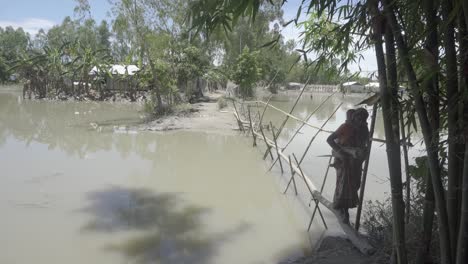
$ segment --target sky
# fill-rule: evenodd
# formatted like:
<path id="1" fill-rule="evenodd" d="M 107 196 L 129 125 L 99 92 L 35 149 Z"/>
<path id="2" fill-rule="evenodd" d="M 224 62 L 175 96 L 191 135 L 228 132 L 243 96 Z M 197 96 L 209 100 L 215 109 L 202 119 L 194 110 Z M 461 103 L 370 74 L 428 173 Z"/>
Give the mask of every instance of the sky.
<path id="1" fill-rule="evenodd" d="M 65 17 L 69 16 L 73 17 L 73 10 L 76 5 L 75 0 L 0 0 L 0 27 L 12 26 L 13 28 L 21 27 L 27 32 L 33 35 L 40 29 L 49 30 L 53 25 L 60 24 Z M 110 20 L 110 16 L 111 6 L 107 0 L 89 0 L 91 7 L 91 14 L 98 23 L 103 19 Z M 364 59 L 359 64 L 362 71 L 361 75 L 366 76 L 377 69 L 374 51 L 370 50 L 363 52 Z M 283 7 L 285 21 L 295 18 L 299 4 L 303 0 L 288 0 Z M 281 31 L 285 39 L 292 39 L 299 41 L 301 29 L 295 27 L 293 23 Z M 350 66 L 351 73 L 360 70 L 356 63 Z M 300 20 L 303 20 L 305 16 L 303 15 Z"/>
<path id="2" fill-rule="evenodd" d="M 0 26 L 3 27 L 8 26 L 21 27 L 27 32 L 34 34 L 41 28 L 47 30 L 56 24 L 60 24 L 67 15 L 73 17 L 73 10 L 76 5 L 75 0 L 0 0 Z M 111 7 L 107 0 L 89 0 L 91 7 L 91 15 L 98 21 L 108 18 Z"/>

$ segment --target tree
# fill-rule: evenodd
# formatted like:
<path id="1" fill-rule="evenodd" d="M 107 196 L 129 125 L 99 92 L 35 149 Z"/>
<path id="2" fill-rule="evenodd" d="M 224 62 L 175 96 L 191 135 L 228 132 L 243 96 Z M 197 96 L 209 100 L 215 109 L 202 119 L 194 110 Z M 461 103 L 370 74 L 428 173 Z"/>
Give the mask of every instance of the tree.
<path id="1" fill-rule="evenodd" d="M 307 10 L 308 19 L 305 25 L 302 54 L 306 62 L 311 52 L 318 54 L 315 62 L 322 64 L 333 59 L 340 59 L 340 69 L 345 69 L 350 62 L 359 61 L 361 51 L 372 46 L 376 53 L 383 111 L 392 194 L 393 226 L 396 259 L 398 263 L 406 263 L 404 214 L 401 178 L 399 121 L 400 101 L 396 93 L 399 81 L 407 81 L 410 98 L 406 103 L 410 106 L 405 123 L 413 122 L 417 112 L 418 124 L 423 134 L 430 172 L 427 181 L 432 188 L 426 192 L 429 198 L 433 192 L 436 205 L 441 259 L 442 263 L 468 263 L 468 157 L 468 148 L 465 140 L 468 135 L 468 95 L 467 91 L 468 81 L 467 29 L 468 25 L 468 3 L 459 0 L 425 1 L 390 0 L 352 1 L 326 0 L 328 1 L 302 1 L 298 8 L 297 17 L 291 21 L 297 23 L 301 10 Z M 238 21 L 240 16 L 247 15 L 254 19 L 259 11 L 261 1 L 222 1 L 198 0 L 193 3 L 192 16 L 197 28 L 213 31 L 221 25 L 228 31 L 232 23 Z M 440 141 L 440 133 L 441 129 L 447 129 L 449 136 L 447 141 Z M 447 153 L 448 165 L 440 158 L 439 153 Z M 448 169 L 446 184 L 442 171 L 445 165 Z M 439 123 L 438 112 L 443 116 L 439 119 L 448 121 Z M 425 231 L 431 233 L 429 225 L 425 225 Z M 442 22 L 436 19 L 440 11 Z M 424 210 L 432 210 L 428 205 Z M 433 212 L 425 212 L 429 217 Z"/>
<path id="2" fill-rule="evenodd" d="M 252 97 L 254 94 L 254 90 L 253 85 L 257 82 L 260 75 L 260 69 L 258 66 L 257 58 L 258 52 L 252 52 L 246 47 L 245 47 L 239 57 L 233 71 L 232 76 L 233 81 L 238 84 L 239 88 L 240 95 L 244 98 Z"/>

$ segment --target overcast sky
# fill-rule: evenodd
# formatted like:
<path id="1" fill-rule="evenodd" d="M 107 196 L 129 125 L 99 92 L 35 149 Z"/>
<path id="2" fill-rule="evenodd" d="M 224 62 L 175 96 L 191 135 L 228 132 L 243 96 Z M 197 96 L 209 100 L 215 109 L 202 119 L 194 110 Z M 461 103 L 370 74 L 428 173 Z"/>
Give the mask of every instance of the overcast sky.
<path id="1" fill-rule="evenodd" d="M 73 16 L 73 10 L 76 5 L 75 0 L 0 0 L 0 27 L 13 26 L 14 28 L 21 27 L 27 32 L 33 35 L 41 28 L 47 30 L 56 24 L 60 24 L 63 19 L 67 16 Z M 91 14 L 98 23 L 104 19 L 110 20 L 109 15 L 111 7 L 107 0 L 89 0 L 91 7 Z M 363 53 L 365 59 L 360 62 L 360 66 L 364 76 L 371 72 L 376 71 L 375 55 L 372 49 Z M 295 17 L 297 12 L 297 8 L 301 0 L 290 0 L 283 5 L 285 22 Z M 291 23 L 288 27 L 283 29 L 282 32 L 286 39 L 294 39 L 298 42 L 301 29 L 297 28 Z M 352 65 L 350 70 L 353 72 L 358 71 L 358 65 Z"/>

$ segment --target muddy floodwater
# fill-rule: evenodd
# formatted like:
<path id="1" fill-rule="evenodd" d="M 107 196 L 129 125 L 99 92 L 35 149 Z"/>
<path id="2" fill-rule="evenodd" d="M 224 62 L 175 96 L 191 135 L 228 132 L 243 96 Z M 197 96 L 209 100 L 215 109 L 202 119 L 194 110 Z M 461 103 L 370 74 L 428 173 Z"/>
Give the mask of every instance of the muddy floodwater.
<path id="1" fill-rule="evenodd" d="M 187 131 L 156 133 L 127 130 L 126 126 L 143 123 L 141 106 L 130 104 L 79 102 L 24 101 L 16 87 L 0 87 L 0 231 L 0 263 L 10 264 L 23 263 L 49 264 L 54 263 L 261 263 L 275 263 L 292 257 L 308 254 L 324 230 L 320 222 L 316 221 L 311 232 L 306 231 L 310 210 L 304 188 L 298 200 L 292 193 L 282 194 L 287 176 L 281 174 L 278 167 L 267 173 L 271 161 L 263 161 L 263 148 L 253 148 L 251 137 L 243 136 L 236 132 L 224 134 Z M 390 190 L 389 186 L 384 146 L 375 142 L 370 167 L 366 197 L 370 199 L 383 199 Z M 319 134 L 302 166 L 313 182 L 320 183 L 329 159 L 317 156 L 331 154 L 325 142 L 326 134 Z M 362 98 L 334 96 L 309 122 L 320 125 L 341 101 L 345 103 L 324 128 L 335 129 L 344 121 L 345 111 Z M 300 102 L 294 114 L 304 118 L 324 99 L 326 95 L 307 95 Z M 305 127 L 285 152 L 301 154 L 315 130 Z M 273 104 L 287 110 L 291 107 L 294 94 L 274 97 Z M 279 144 L 284 144 L 300 124 L 288 122 Z M 265 119 L 279 125 L 284 117 L 272 111 L 266 111 Z M 331 169 L 324 195 L 331 198 L 335 176 Z M 383 126 L 379 118 L 375 136 L 383 139 Z M 325 212 L 326 217 L 333 227 L 334 218 Z"/>

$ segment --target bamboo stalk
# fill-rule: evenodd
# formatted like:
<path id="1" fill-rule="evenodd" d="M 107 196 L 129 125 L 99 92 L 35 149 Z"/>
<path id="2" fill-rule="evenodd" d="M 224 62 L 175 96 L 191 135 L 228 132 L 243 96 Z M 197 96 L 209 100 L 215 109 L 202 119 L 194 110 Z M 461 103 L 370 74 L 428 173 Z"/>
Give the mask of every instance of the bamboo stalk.
<path id="1" fill-rule="evenodd" d="M 322 193 L 327 179 L 330 166 L 332 159 L 334 157 L 330 156 L 328 164 L 321 187 L 320 192 L 321 193 Z M 320 211 L 319 204 L 318 200 L 314 199 L 310 199 L 312 200 L 310 201 L 315 200 L 315 207 L 308 225 L 308 229 L 309 231 L 313 222 L 314 216 L 315 218 L 315 214 L 318 208 Z M 312 202 L 309 202 L 309 206 L 310 208 L 310 203 Z"/>
<path id="2" fill-rule="evenodd" d="M 402 139 L 405 141 L 403 145 L 404 162 L 405 168 L 406 184 L 405 188 L 406 194 L 406 206 L 405 204 L 406 209 L 405 216 L 407 224 L 409 222 L 410 214 L 410 209 L 411 199 L 410 194 L 411 188 L 411 179 L 409 171 L 408 145 L 406 143 L 408 142 L 408 138 L 406 138 L 406 134 L 404 122 L 403 110 L 401 108 L 400 111 L 400 126 Z"/>
<path id="3" fill-rule="evenodd" d="M 321 131 L 322 130 L 318 130 L 315 134 L 311 139 L 308 144 L 302 156 L 301 157 L 299 164 L 300 165 L 303 161 L 306 155 L 309 150 L 311 145 L 315 139 Z M 322 125 L 321 128 L 323 128 L 334 115 L 341 106 L 342 104 L 341 102 L 336 109 L 334 111 Z M 289 188 L 291 181 L 291 179 L 288 183 L 288 184 L 285 191 Z"/>
<path id="4" fill-rule="evenodd" d="M 336 92 L 331 93 L 326 99 L 322 101 L 320 105 L 315 108 L 306 118 L 305 121 L 307 121 L 323 106 L 332 96 L 336 94 Z M 294 134 L 289 140 L 287 143 L 282 149 L 284 151 L 289 145 L 299 132 L 305 125 L 305 123 L 302 123 L 300 127 L 298 128 Z"/>
<path id="5" fill-rule="evenodd" d="M 289 155 L 288 157 L 289 162 L 291 173 L 291 178 L 293 182 L 295 193 L 297 195 L 298 195 L 296 183 L 294 177 L 294 171 L 292 167 L 291 157 Z"/>
<path id="6" fill-rule="evenodd" d="M 277 152 L 278 159 L 280 164 L 281 172 L 282 173 L 284 172 L 283 169 L 282 163 L 280 157 L 279 159 L 280 154 L 279 156 L 279 151 L 277 142 L 277 138 L 276 138 L 272 123 L 270 121 L 271 130 L 275 146 L 275 148 Z"/>
<path id="7" fill-rule="evenodd" d="M 276 137 L 277 139 L 280 135 L 287 122 L 292 114 L 300 99 L 305 89 L 309 82 L 310 78 L 310 76 L 309 76 L 306 82 L 301 90 L 300 94 L 297 96 L 296 100 L 291 109 L 289 113 L 286 117 L 279 129 L 277 135 L 276 133 Z"/>
<path id="8" fill-rule="evenodd" d="M 417 80 L 416 73 L 410 60 L 409 49 L 404 39 L 393 9 L 394 8 L 390 0 L 386 0 L 382 3 L 389 11 L 385 13 L 396 38 L 396 42 L 401 59 L 401 63 L 405 69 L 407 77 L 409 81 L 410 90 L 414 97 L 415 105 L 423 134 L 426 148 L 434 192 L 439 223 L 439 232 L 441 251 L 441 255 L 442 263 L 451 263 L 451 252 L 449 223 L 444 189 L 441 177 L 441 173 L 437 154 L 438 146 L 438 142 L 434 142 L 434 131 L 432 131 L 428 118 L 426 106 L 422 96 L 420 87 Z"/>
<path id="9" fill-rule="evenodd" d="M 233 99 L 232 103 L 233 101 L 233 105 L 235 112 L 238 123 L 238 124 L 240 131 L 244 132 L 242 131 L 244 131 L 243 125 L 240 118 L 239 114 L 236 107 L 235 101 Z"/>
<path id="10" fill-rule="evenodd" d="M 369 244 L 365 238 L 360 236 L 350 225 L 342 222 L 343 221 L 338 221 L 343 230 L 348 236 L 351 242 L 364 254 L 370 255 L 374 253 L 375 249 Z M 296 166 L 297 165 L 292 164 L 293 170 L 303 178 L 307 187 L 311 190 L 311 195 L 326 207 L 339 219 L 340 217 L 340 212 L 334 209 L 331 202 L 329 201 L 318 192 L 316 187 L 301 169 Z M 277 153 L 283 160 L 288 161 L 287 156 L 278 148 L 275 145 L 270 139 L 266 138 L 267 140 L 266 144 L 270 145 L 271 147 L 276 149 Z M 254 131 L 260 139 L 261 135 Z"/>
<path id="11" fill-rule="evenodd" d="M 334 132 L 335 131 L 329 130 L 327 130 L 314 125 L 305 120 L 299 118 L 280 109 L 270 104 L 269 107 L 290 117 L 290 118 L 295 120 L 307 126 L 318 130 L 322 132 L 325 132 L 330 134 Z M 376 142 L 385 143 L 387 142 L 383 139 L 377 138 L 372 138 L 372 141 Z M 257 102 L 262 104 L 266 104 L 265 102 L 261 101 L 248 101 L 244 103 L 253 103 Z"/>
<path id="12" fill-rule="evenodd" d="M 362 176 L 359 197 L 359 202 L 357 210 L 356 218 L 355 223 L 355 228 L 358 232 L 360 225 L 360 219 L 362 211 L 364 197 L 366 181 L 367 177 L 368 169 L 370 161 L 370 155 L 372 147 L 372 141 L 369 139 L 364 167 L 362 172 Z M 373 109 L 370 129 L 369 134 L 369 136 L 371 139 L 374 132 L 377 113 L 378 105 L 377 103 L 373 105 Z"/>
<path id="13" fill-rule="evenodd" d="M 266 154 L 270 153 L 271 160 L 274 160 L 273 155 L 271 151 L 271 146 L 267 144 L 266 144 L 267 150 Z M 265 142 L 267 142 L 267 140 L 263 131 L 263 129 L 261 125 L 260 125 L 259 129 L 263 138 Z M 267 156 L 268 155 L 264 155 L 263 159 L 265 160 Z"/>
<path id="14" fill-rule="evenodd" d="M 263 119 L 263 118 L 267 108 L 268 108 L 271 98 L 272 100 L 273 95 L 270 95 L 268 99 L 266 104 L 265 104 L 264 108 L 260 117 L 260 121 L 259 122 L 261 126 Z"/>
<path id="15" fill-rule="evenodd" d="M 253 134 L 254 128 L 252 122 L 251 115 L 250 106 L 248 106 L 248 113 L 250 125 L 251 132 L 252 132 L 253 142 L 253 146 L 254 148 L 257 144 L 256 143 L 256 137 L 254 133 Z"/>
<path id="16" fill-rule="evenodd" d="M 293 152 L 293 156 L 295 160 L 297 167 L 298 168 L 303 179 L 313 199 L 315 199 L 317 202 L 318 200 L 314 198 L 313 192 L 308 184 L 306 178 L 305 180 L 305 175 L 301 167 L 298 162 L 297 158 Z M 328 227 L 324 218 L 321 210 L 320 207 L 319 208 L 317 204 L 317 208 L 323 224 L 324 224 L 325 229 L 328 229 Z M 320 194 L 321 194 L 323 190 L 323 185 L 320 192 Z M 308 231 L 310 230 L 310 226 L 309 224 Z"/>

